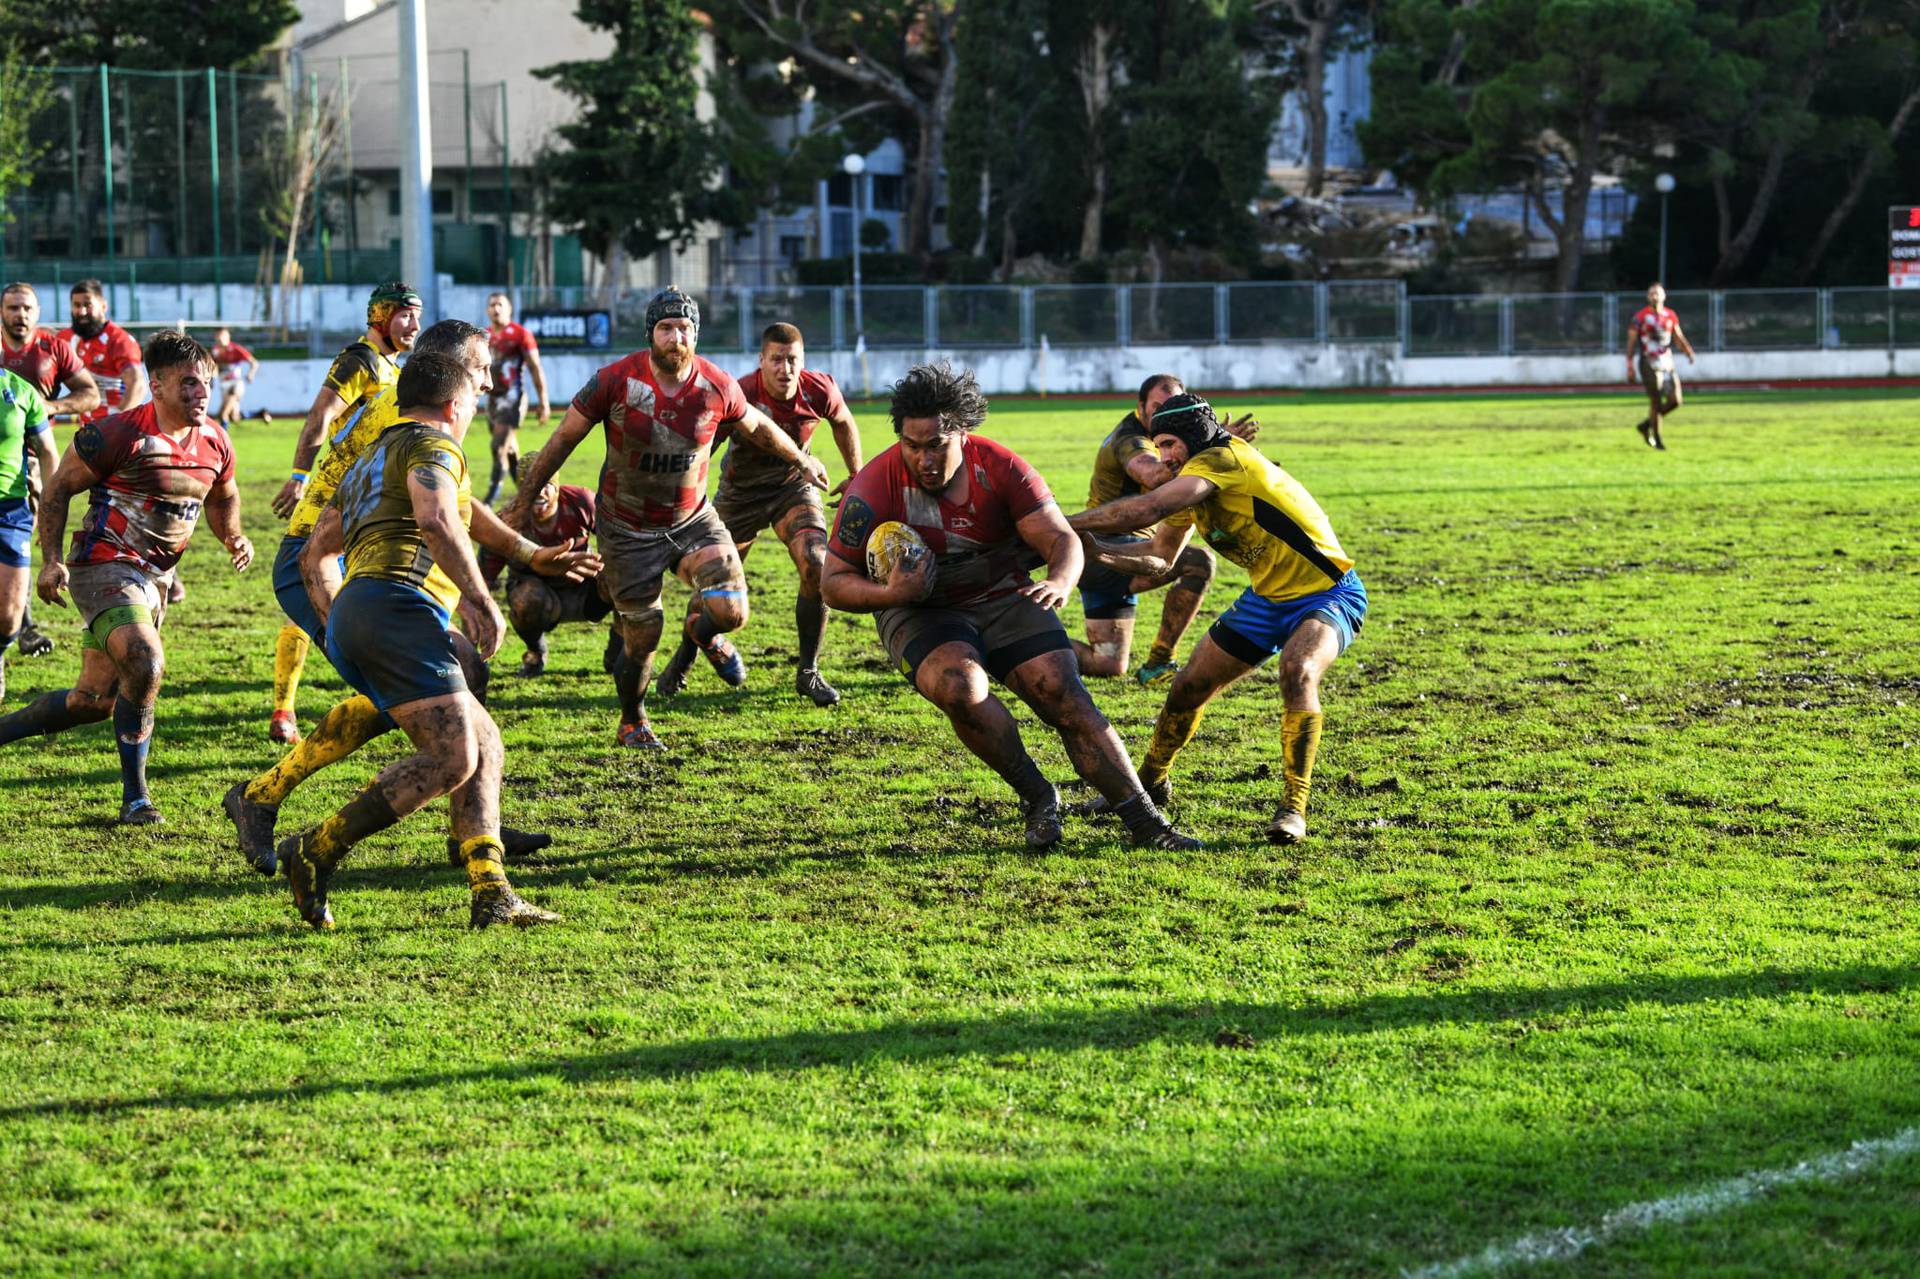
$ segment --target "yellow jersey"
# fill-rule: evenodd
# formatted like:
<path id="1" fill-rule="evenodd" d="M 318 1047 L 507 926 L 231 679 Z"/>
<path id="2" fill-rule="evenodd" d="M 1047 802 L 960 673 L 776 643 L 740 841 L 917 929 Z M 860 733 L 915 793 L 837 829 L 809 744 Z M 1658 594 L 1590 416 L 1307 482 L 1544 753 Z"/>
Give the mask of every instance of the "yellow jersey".
<path id="1" fill-rule="evenodd" d="M 1157 458 L 1157 453 L 1136 410 L 1129 411 L 1102 442 L 1096 454 L 1087 505 L 1091 508 L 1144 491 L 1126 470 L 1129 461 L 1143 454 Z M 1137 536 L 1143 530 L 1135 530 Z"/>
<path id="2" fill-rule="evenodd" d="M 438 427 L 402 420 L 376 439 L 347 471 L 335 496 L 342 513 L 346 561 L 345 582 L 361 577 L 379 578 L 415 587 L 450 612 L 459 599 L 459 589 L 434 560 L 414 516 L 407 477 L 417 468 L 429 467 L 444 471 L 456 486 L 458 514 L 463 528 L 471 517 L 471 487 L 465 458 L 458 441 Z"/>
<path id="3" fill-rule="evenodd" d="M 394 396 L 399 370 L 397 362 L 361 339 L 339 352 L 324 381 L 349 405 L 338 420 L 328 441 L 328 450 L 310 477 L 303 498 L 289 518 L 286 536 L 307 537 L 350 466 L 370 442 L 399 420 Z"/>
<path id="4" fill-rule="evenodd" d="M 1243 440 L 1230 437 L 1226 444 L 1197 453 L 1181 468 L 1180 477 L 1199 477 L 1217 486 L 1214 493 L 1201 505 L 1169 515 L 1163 523 L 1176 527 L 1193 526 L 1211 549 L 1248 571 L 1254 593 L 1279 603 L 1328 589 L 1353 567 L 1354 561 L 1344 552 L 1323 510 L 1300 483 Z"/>

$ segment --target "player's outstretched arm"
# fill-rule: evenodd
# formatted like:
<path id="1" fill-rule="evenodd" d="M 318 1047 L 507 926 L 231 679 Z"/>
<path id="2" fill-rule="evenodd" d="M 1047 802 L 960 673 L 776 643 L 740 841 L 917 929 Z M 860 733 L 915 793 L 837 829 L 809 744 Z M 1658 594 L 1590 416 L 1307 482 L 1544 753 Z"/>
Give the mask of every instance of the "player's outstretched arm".
<path id="1" fill-rule="evenodd" d="M 1635 360 L 1638 337 L 1637 329 L 1630 323 L 1627 332 L 1625 355 L 1626 367 L 1626 380 L 1631 383 L 1638 381 L 1635 368 Z"/>
<path id="2" fill-rule="evenodd" d="M 562 577 L 575 582 L 587 581 L 602 571 L 603 563 L 596 553 L 585 548 L 585 542 L 544 547 L 517 532 L 482 503 L 472 503 L 468 530 L 475 542 L 500 555 L 511 563 L 545 576 Z"/>
<path id="3" fill-rule="evenodd" d="M 144 365 L 137 362 L 127 365 L 124 371 L 124 391 L 122 405 L 127 407 L 136 406 L 148 398 L 149 384 Z"/>
<path id="4" fill-rule="evenodd" d="M 1218 487 L 1213 483 L 1195 476 L 1179 476 L 1147 493 L 1126 497 L 1080 512 L 1066 521 L 1076 531 L 1086 533 L 1122 533 L 1152 526 L 1173 513 L 1201 505 L 1211 497 Z"/>
<path id="5" fill-rule="evenodd" d="M 317 394 L 302 424 L 297 438 L 291 475 L 271 501 L 273 513 L 282 518 L 290 516 L 304 494 L 308 476 L 317 458 L 321 442 L 332 423 L 348 406 L 332 385 L 324 385 Z"/>
<path id="6" fill-rule="evenodd" d="M 65 607 L 63 595 L 68 581 L 68 573 L 62 558 L 61 544 L 64 540 L 71 497 L 92 488 L 99 482 L 99 476 L 84 459 L 83 450 L 90 452 L 100 449 L 102 438 L 97 425 L 84 424 L 47 481 L 37 513 L 37 530 L 43 564 L 36 588 L 39 597 L 48 604 Z"/>
<path id="7" fill-rule="evenodd" d="M 239 492 L 236 481 L 230 477 L 227 481 L 209 492 L 204 505 L 204 512 L 209 526 L 229 553 L 232 566 L 235 571 L 245 571 L 253 560 L 253 546 L 242 530 Z"/>
<path id="8" fill-rule="evenodd" d="M 1079 538 L 1070 527 L 1055 503 L 1049 502 L 1018 520 L 1015 528 L 1023 541 L 1046 560 L 1049 570 L 1046 577 L 1026 584 L 1017 592 L 1049 609 L 1057 609 L 1066 602 L 1084 567 L 1084 557 Z"/>
<path id="9" fill-rule="evenodd" d="M 577 405 L 570 405 L 559 427 L 540 450 L 530 460 L 523 457 L 516 496 L 501 513 L 502 519 L 514 529 L 525 529 L 530 518 L 531 496 L 539 493 L 596 424 Z"/>
<path id="10" fill-rule="evenodd" d="M 1676 319 L 1674 327 L 1674 341 L 1687 357 L 1690 363 L 1697 362 L 1694 349 L 1685 335 L 1681 326 Z"/>
<path id="11" fill-rule="evenodd" d="M 461 593 L 461 617 L 468 630 L 468 637 L 483 658 L 490 658 L 498 649 L 506 625 L 481 574 L 465 524 L 459 516 L 457 486 L 453 474 L 441 466 L 424 463 L 412 467 L 408 474 L 408 489 L 415 521 L 433 559 Z"/>
<path id="12" fill-rule="evenodd" d="M 538 399 L 538 419 L 543 426 L 550 421 L 551 412 L 546 378 L 537 347 L 526 350 L 527 369 Z"/>
<path id="13" fill-rule="evenodd" d="M 1191 538 L 1192 525 L 1178 526 L 1164 523 L 1155 527 L 1152 539 L 1145 543 L 1134 541 L 1113 541 L 1095 534 L 1080 534 L 1083 546 L 1090 560 L 1115 571 L 1139 577 L 1160 578 L 1172 574 L 1176 560 Z"/>
<path id="14" fill-rule="evenodd" d="M 340 507 L 329 504 L 322 512 L 301 551 L 299 565 L 304 587 L 323 623 L 330 613 L 331 605 L 341 586 L 338 558 L 344 546 L 344 530 Z"/>
<path id="15" fill-rule="evenodd" d="M 1145 491 L 1152 491 L 1172 478 L 1174 473 L 1169 471 L 1160 460 L 1158 454 L 1149 448 L 1126 460 L 1123 468 L 1128 476 Z"/>
<path id="16" fill-rule="evenodd" d="M 805 451 L 764 413 L 749 405 L 745 414 L 730 425 L 735 432 L 752 444 L 788 464 L 799 468 L 813 485 L 823 490 L 827 488 L 827 473 L 823 463 Z"/>
<path id="17" fill-rule="evenodd" d="M 857 425 L 849 409 L 842 405 L 834 415 L 829 418 L 836 445 L 847 467 L 846 477 L 832 489 L 832 494 L 839 495 L 844 491 L 863 467 L 861 439 Z"/>

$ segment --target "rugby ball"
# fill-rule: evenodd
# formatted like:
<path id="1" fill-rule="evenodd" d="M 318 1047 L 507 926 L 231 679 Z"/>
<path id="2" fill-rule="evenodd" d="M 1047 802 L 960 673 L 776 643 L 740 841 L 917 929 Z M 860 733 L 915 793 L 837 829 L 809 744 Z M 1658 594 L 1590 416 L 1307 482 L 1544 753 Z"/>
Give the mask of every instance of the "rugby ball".
<path id="1" fill-rule="evenodd" d="M 927 544 L 918 532 L 909 525 L 899 521 L 884 521 L 872 530 L 866 545 L 866 566 L 870 580 L 883 584 L 889 580 L 895 565 L 904 557 L 909 568 L 928 552 Z"/>

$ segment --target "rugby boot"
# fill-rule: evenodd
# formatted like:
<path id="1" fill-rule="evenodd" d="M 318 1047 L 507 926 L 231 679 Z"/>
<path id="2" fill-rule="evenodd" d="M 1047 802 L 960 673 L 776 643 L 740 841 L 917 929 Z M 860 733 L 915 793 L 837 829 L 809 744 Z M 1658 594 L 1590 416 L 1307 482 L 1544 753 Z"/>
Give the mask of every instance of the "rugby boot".
<path id="1" fill-rule="evenodd" d="M 16 646 L 22 655 L 28 657 L 38 657 L 47 655 L 54 651 L 55 641 L 37 628 L 32 622 L 27 622 L 18 633 L 16 639 Z"/>
<path id="2" fill-rule="evenodd" d="M 1163 821 L 1156 830 L 1129 833 L 1129 842 L 1134 848 L 1153 849 L 1168 851 L 1188 851 L 1199 850 L 1205 847 L 1203 842 L 1178 831 Z"/>
<path id="3" fill-rule="evenodd" d="M 724 636 L 716 635 L 711 644 L 702 649 L 711 666 L 724 682 L 735 688 L 744 686 L 747 679 L 747 667 L 741 654 Z"/>
<path id="4" fill-rule="evenodd" d="M 644 718 L 638 722 L 623 722 L 619 728 L 616 739 L 618 746 L 658 750 L 664 750 L 664 744 L 651 727 L 650 723 Z"/>
<path id="5" fill-rule="evenodd" d="M 840 694 L 824 678 L 816 668 L 801 668 L 796 673 L 795 688 L 798 695 L 812 700 L 816 707 L 825 708 L 836 705 L 840 699 Z"/>
<path id="6" fill-rule="evenodd" d="M 499 832 L 503 848 L 504 859 L 510 860 L 522 858 L 532 853 L 549 847 L 553 841 L 551 835 L 541 832 L 525 832 L 502 826 Z M 464 867 L 465 861 L 461 853 L 459 840 L 449 835 L 447 842 L 449 864 L 456 869 Z"/>
<path id="7" fill-rule="evenodd" d="M 1103 796 L 1097 796 L 1074 807 L 1076 814 L 1089 817 L 1101 817 L 1113 815 L 1115 807 Z M 1142 783 L 1144 792 L 1157 808 L 1165 808 L 1171 803 L 1171 787 L 1170 778 L 1154 783 Z"/>
<path id="8" fill-rule="evenodd" d="M 657 695 L 668 697 L 676 695 L 684 689 L 697 648 L 692 639 L 683 639 L 674 653 L 658 673 L 655 680 L 655 691 Z"/>
<path id="9" fill-rule="evenodd" d="M 1180 668 L 1178 662 L 1170 661 L 1143 666 L 1135 672 L 1135 680 L 1141 687 L 1152 687 L 1171 681 L 1177 674 Z"/>
<path id="10" fill-rule="evenodd" d="M 310 829 L 282 840 L 276 849 L 278 861 L 284 865 L 296 910 L 311 927 L 317 930 L 331 930 L 336 926 L 327 900 L 328 882 L 338 860 L 311 853 L 308 845 L 317 830 Z"/>
<path id="11" fill-rule="evenodd" d="M 1639 423 L 1637 428 L 1645 444 L 1651 447 L 1659 447 L 1655 441 L 1654 429 L 1649 419 L 1644 419 Z"/>
<path id="12" fill-rule="evenodd" d="M 272 713 L 270 720 L 269 735 L 270 741 L 276 744 L 289 745 L 297 744 L 302 738 L 293 711 L 277 710 Z"/>
<path id="13" fill-rule="evenodd" d="M 164 817 L 147 796 L 140 796 L 123 804 L 117 819 L 117 824 L 127 826 L 157 825 L 164 823 Z"/>
<path id="14" fill-rule="evenodd" d="M 484 885 L 473 890 L 470 911 L 470 926 L 475 929 L 483 929 L 494 924 L 510 924 L 520 928 L 560 922 L 561 916 L 534 906 L 523 899 L 506 883 Z"/>
<path id="15" fill-rule="evenodd" d="M 1665 451 L 1667 447 L 1664 442 L 1663 434 L 1659 427 L 1654 427 L 1651 434 L 1651 444 L 1656 450 Z"/>
<path id="16" fill-rule="evenodd" d="M 1307 826 L 1304 813 L 1295 809 L 1281 807 L 1265 830 L 1267 841 L 1279 845 L 1293 845 L 1302 842 L 1306 838 Z"/>
<path id="17" fill-rule="evenodd" d="M 1063 832 L 1058 791 L 1049 785 L 1047 794 L 1037 799 L 1022 801 L 1022 813 L 1025 829 L 1024 833 L 1027 846 L 1037 850 L 1050 848 L 1060 840 Z"/>
<path id="18" fill-rule="evenodd" d="M 538 645 L 527 649 L 522 658 L 516 673 L 520 678 L 535 678 L 544 673 L 549 652 L 546 638 L 543 634 Z"/>
<path id="19" fill-rule="evenodd" d="M 223 809 L 236 828 L 240 849 L 250 865 L 263 876 L 273 876 L 278 868 L 273 839 L 278 807 L 257 803 L 246 798 L 247 783 L 240 782 L 233 785 L 222 799 Z"/>

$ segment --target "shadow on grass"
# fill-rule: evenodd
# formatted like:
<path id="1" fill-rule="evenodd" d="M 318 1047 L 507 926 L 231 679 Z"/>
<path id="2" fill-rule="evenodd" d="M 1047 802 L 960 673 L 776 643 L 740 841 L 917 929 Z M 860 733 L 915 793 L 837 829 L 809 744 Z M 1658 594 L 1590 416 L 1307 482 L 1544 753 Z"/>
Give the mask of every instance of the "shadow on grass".
<path id="1" fill-rule="evenodd" d="M 1920 972 L 1910 966 L 1859 966 L 1828 970 L 1766 970 L 1748 973 L 1666 977 L 1525 990 L 1459 990 L 1383 993 L 1345 1002 L 1304 1001 L 1291 1005 L 1214 1001 L 901 1022 L 867 1028 L 704 1039 L 642 1046 L 604 1053 L 504 1062 L 467 1069 L 269 1087 L 46 1101 L 0 1107 L 0 1122 L 39 1115 L 214 1109 L 265 1102 L 282 1103 L 341 1093 L 407 1094 L 447 1087 L 552 1077 L 574 1085 L 621 1079 L 671 1079 L 716 1071 L 789 1072 L 881 1062 L 920 1062 L 974 1055 L 995 1056 L 1095 1048 L 1124 1051 L 1151 1042 L 1215 1047 L 1225 1052 L 1252 1047 L 1264 1039 L 1351 1036 L 1438 1025 L 1520 1023 L 1531 1033 L 1558 1028 L 1536 1026 L 1540 1019 L 1618 1010 L 1634 1005 L 1679 1006 L 1741 999 L 1902 991 L 1920 984 Z"/>

